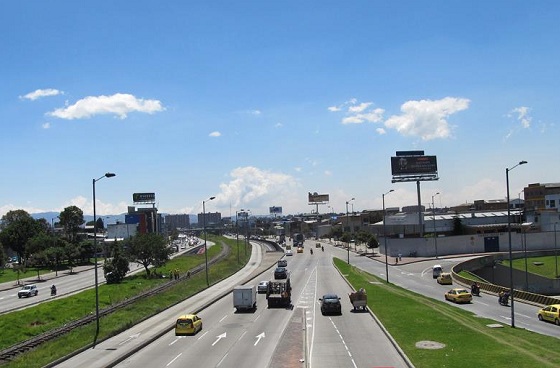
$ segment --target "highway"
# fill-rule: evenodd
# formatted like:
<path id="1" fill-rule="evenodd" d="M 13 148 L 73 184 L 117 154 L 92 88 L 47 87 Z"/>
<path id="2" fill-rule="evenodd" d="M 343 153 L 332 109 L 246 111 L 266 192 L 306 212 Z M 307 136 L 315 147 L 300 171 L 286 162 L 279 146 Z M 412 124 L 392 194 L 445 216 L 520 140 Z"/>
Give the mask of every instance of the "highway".
<path id="1" fill-rule="evenodd" d="M 232 367 L 249 365 L 275 368 L 304 363 L 308 367 L 353 367 L 376 366 L 408 367 L 407 360 L 369 313 L 354 312 L 347 295 L 351 290 L 332 264 L 332 256 L 347 260 L 347 250 L 324 243 L 325 253 L 315 247 L 313 256 L 308 252 L 315 242 L 307 241 L 304 253 L 286 257 L 291 275 L 293 309 L 268 309 L 264 294 L 258 294 L 258 309 L 251 313 L 236 313 L 232 305 L 231 288 L 251 278 L 250 285 L 273 278 L 274 266 L 261 273 L 282 255 L 253 245 L 252 257 L 247 267 L 237 274 L 203 292 L 115 337 L 100 343 L 93 349 L 89 349 L 58 365 L 62 367 L 86 366 L 93 367 L 117 366 L 122 367 L 144 366 L 159 367 L 176 367 L 193 364 L 199 367 Z M 468 257 L 458 257 L 389 266 L 389 282 L 409 290 L 445 302 L 443 296 L 446 290 L 460 285 L 439 285 L 432 277 L 431 266 L 440 263 L 447 272 L 454 265 Z M 510 325 L 510 308 L 498 305 L 496 295 L 482 294 L 469 304 L 453 306 L 496 321 L 506 328 Z M 537 306 L 516 302 L 515 309 L 516 327 L 523 328 L 545 335 L 560 338 L 560 329 L 554 324 L 539 322 L 536 317 Z M 178 314 L 197 312 L 203 319 L 204 329 L 195 336 L 176 337 L 172 328 Z M 350 252 L 350 263 L 385 280 L 385 265 L 382 257 L 373 259 Z M 320 313 L 318 299 L 325 293 L 337 293 L 341 298 L 343 313 L 339 316 L 324 316 Z"/>

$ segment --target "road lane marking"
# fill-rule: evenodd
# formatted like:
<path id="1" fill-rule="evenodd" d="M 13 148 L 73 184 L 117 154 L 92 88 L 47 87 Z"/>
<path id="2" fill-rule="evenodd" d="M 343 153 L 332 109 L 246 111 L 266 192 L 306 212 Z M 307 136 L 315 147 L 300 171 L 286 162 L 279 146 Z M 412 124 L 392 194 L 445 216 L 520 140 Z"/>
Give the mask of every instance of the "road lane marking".
<path id="1" fill-rule="evenodd" d="M 169 362 L 166 366 L 169 366 L 175 361 L 183 354 L 181 353 L 179 353 L 174 359 Z"/>

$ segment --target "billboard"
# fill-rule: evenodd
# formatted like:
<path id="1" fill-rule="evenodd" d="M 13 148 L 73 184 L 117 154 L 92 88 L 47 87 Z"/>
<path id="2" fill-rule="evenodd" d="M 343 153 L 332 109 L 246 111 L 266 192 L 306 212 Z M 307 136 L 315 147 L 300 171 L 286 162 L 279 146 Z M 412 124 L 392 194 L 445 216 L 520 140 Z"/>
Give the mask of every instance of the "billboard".
<path id="1" fill-rule="evenodd" d="M 317 203 L 324 203 L 329 202 L 329 195 L 327 194 L 319 194 L 316 192 L 313 193 L 309 192 L 308 195 L 308 203 L 312 204 Z"/>
<path id="2" fill-rule="evenodd" d="M 271 206 L 273 207 L 269 207 L 269 213 L 272 214 L 282 214 L 282 207 L 278 206 Z"/>
<path id="3" fill-rule="evenodd" d="M 391 167 L 393 176 L 408 175 L 433 175 L 437 174 L 437 160 L 436 156 L 398 156 L 396 157 L 391 157 Z"/>
<path id="4" fill-rule="evenodd" d="M 155 202 L 155 193 L 133 193 L 133 202 L 138 203 L 144 203 L 151 202 Z"/>

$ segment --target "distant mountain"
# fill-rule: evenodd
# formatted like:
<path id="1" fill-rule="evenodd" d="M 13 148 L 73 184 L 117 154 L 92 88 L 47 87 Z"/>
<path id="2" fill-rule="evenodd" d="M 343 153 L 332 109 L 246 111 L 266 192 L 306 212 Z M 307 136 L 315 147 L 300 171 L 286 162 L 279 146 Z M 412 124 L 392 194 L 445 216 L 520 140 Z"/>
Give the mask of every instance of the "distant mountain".
<path id="1" fill-rule="evenodd" d="M 50 224 L 58 222 L 58 216 L 61 214 L 58 212 L 44 212 L 42 213 L 35 213 L 29 214 L 35 219 L 39 219 L 43 218 Z M 105 225 L 108 224 L 113 224 L 117 222 L 125 223 L 125 214 L 120 215 L 97 216 L 97 218 L 102 218 Z M 86 223 L 90 222 L 94 219 L 92 215 L 84 215 L 84 219 Z"/>

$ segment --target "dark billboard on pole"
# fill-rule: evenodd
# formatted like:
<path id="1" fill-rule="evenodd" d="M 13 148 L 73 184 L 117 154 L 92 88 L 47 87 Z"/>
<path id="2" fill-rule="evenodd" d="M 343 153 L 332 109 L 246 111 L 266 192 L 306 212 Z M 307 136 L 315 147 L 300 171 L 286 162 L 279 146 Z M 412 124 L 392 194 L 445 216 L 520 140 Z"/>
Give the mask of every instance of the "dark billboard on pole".
<path id="1" fill-rule="evenodd" d="M 133 193 L 133 202 L 136 203 L 148 203 L 155 202 L 155 193 Z"/>
<path id="2" fill-rule="evenodd" d="M 319 194 L 316 192 L 313 193 L 309 192 L 308 195 L 308 203 L 312 204 L 319 203 L 325 203 L 329 202 L 329 195 L 327 194 Z"/>
<path id="3" fill-rule="evenodd" d="M 413 175 L 433 175 L 437 174 L 437 160 L 436 156 L 399 156 L 395 157 L 391 157 L 392 176 Z"/>

